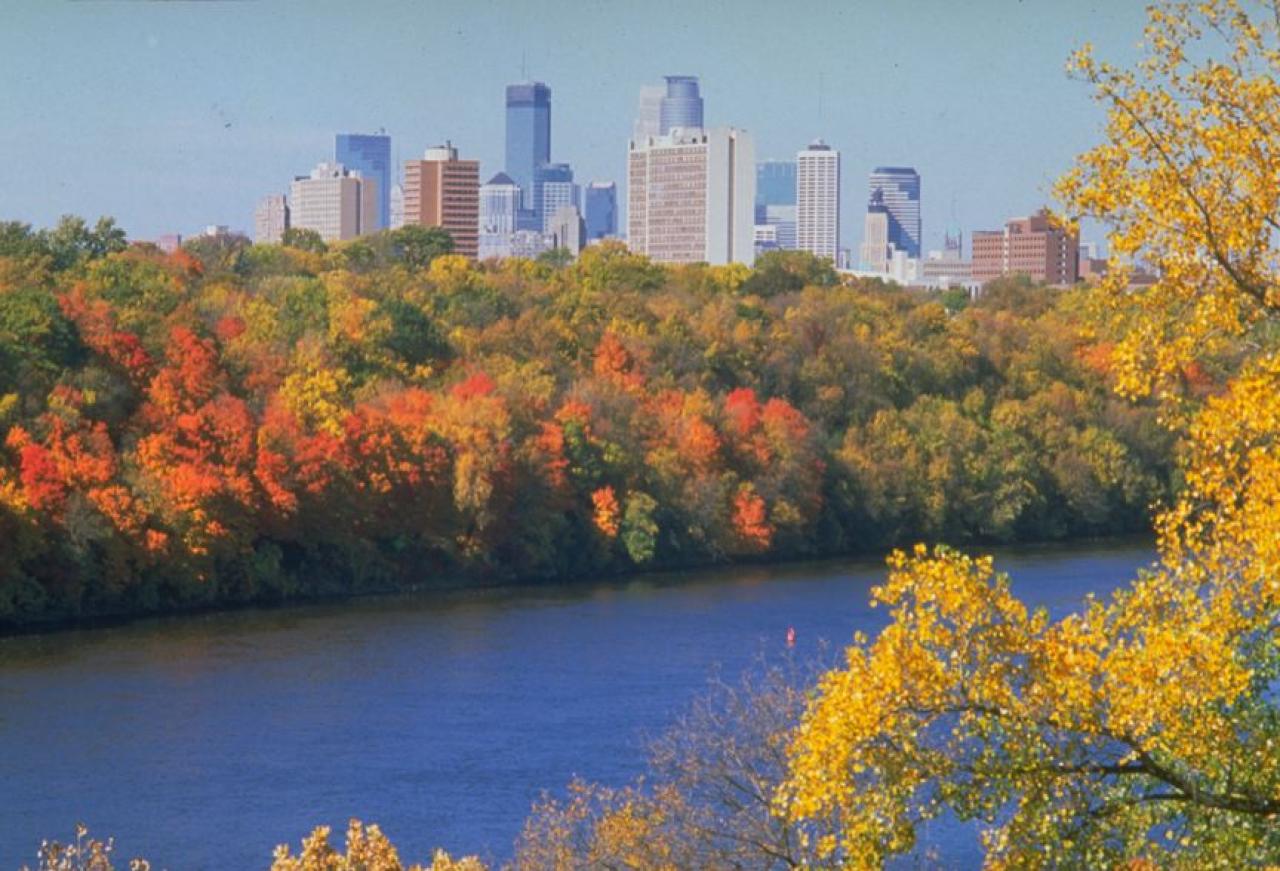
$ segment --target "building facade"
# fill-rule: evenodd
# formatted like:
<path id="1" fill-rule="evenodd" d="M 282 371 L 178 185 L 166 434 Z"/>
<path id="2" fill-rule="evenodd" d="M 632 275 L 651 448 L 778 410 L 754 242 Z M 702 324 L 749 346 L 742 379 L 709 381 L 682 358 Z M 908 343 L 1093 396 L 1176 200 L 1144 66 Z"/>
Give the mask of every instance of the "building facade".
<path id="1" fill-rule="evenodd" d="M 523 202 L 522 209 L 535 210 L 533 186 L 537 169 L 551 160 L 551 89 L 541 81 L 508 85 L 506 91 L 505 172 L 522 190 Z"/>
<path id="2" fill-rule="evenodd" d="M 537 228 L 548 232 L 554 214 L 562 206 L 567 204 L 578 205 L 578 187 L 575 183 L 571 166 L 566 163 L 544 163 L 536 169 L 533 183 L 534 201 L 533 209 L 538 217 Z"/>
<path id="3" fill-rule="evenodd" d="M 769 252 L 779 250 L 777 231 L 777 227 L 773 225 L 756 223 L 754 227 L 753 242 L 755 257 L 758 259 L 761 255 Z"/>
<path id="4" fill-rule="evenodd" d="M 535 259 L 540 255 L 555 248 L 555 237 L 551 234 L 545 234 L 539 231 L 521 229 L 516 231 L 511 238 L 511 252 L 510 256 L 527 259 Z"/>
<path id="5" fill-rule="evenodd" d="M 632 140 L 637 141 L 643 141 L 661 135 L 661 107 L 662 101 L 666 94 L 666 87 L 662 85 L 646 85 L 641 87 L 639 94 L 637 115 L 633 123 Z"/>
<path id="6" fill-rule="evenodd" d="M 587 241 L 616 237 L 618 231 L 617 216 L 617 188 L 614 182 L 596 182 L 589 183 L 583 190 L 583 210 Z"/>
<path id="7" fill-rule="evenodd" d="M 338 134 L 335 138 L 335 161 L 359 173 L 366 183 L 375 183 L 378 203 L 377 226 L 366 229 L 365 233 L 378 229 L 388 229 L 391 225 L 390 205 L 393 176 L 390 136 L 380 134 Z"/>
<path id="8" fill-rule="evenodd" d="M 182 234 L 163 234 L 156 239 L 156 244 L 159 249 L 167 254 L 171 254 L 181 248 L 183 240 Z"/>
<path id="9" fill-rule="evenodd" d="M 919 175 L 912 167 L 876 167 L 869 176 L 869 192 L 873 197 L 878 190 L 889 217 L 888 240 L 895 250 L 904 252 L 908 258 L 917 259 L 921 257 L 922 228 L 921 223 L 921 180 Z"/>
<path id="10" fill-rule="evenodd" d="M 290 225 L 289 207 L 285 195 L 268 195 L 261 200 L 254 212 L 254 242 L 261 244 L 279 244 Z"/>
<path id="11" fill-rule="evenodd" d="M 404 172 L 405 225 L 437 226 L 446 230 L 453 238 L 455 252 L 475 260 L 478 254 L 479 230 L 479 161 L 459 159 L 457 149 L 448 143 L 442 146 L 427 149 L 423 159 L 406 162 Z"/>
<path id="12" fill-rule="evenodd" d="M 512 257 L 511 246 L 512 236 L 518 228 L 517 221 L 520 208 L 521 194 L 519 186 L 505 173 L 498 173 L 480 188 L 478 259 Z"/>
<path id="13" fill-rule="evenodd" d="M 796 155 L 796 248 L 836 263 L 839 246 L 840 220 L 840 153 L 819 139 Z"/>
<path id="14" fill-rule="evenodd" d="M 1008 221 L 1003 230 L 973 232 L 971 237 L 973 282 L 984 283 L 1003 276 L 1023 274 L 1035 281 L 1053 285 L 1072 285 L 1079 279 L 1079 236 L 1055 224 L 1046 209 L 1033 215 Z"/>
<path id="15" fill-rule="evenodd" d="M 796 188 L 796 165 L 794 161 L 768 160 L 757 163 L 756 204 L 756 223 L 767 223 L 765 209 L 771 205 L 795 205 L 797 193 Z"/>
<path id="16" fill-rule="evenodd" d="M 731 262 L 754 263 L 755 146 L 748 132 L 732 128 L 705 130 L 693 128 L 631 144 L 628 168 L 628 243 L 632 250 L 661 262 L 726 264 Z"/>
<path id="17" fill-rule="evenodd" d="M 377 206 L 376 183 L 366 184 L 360 174 L 336 163 L 321 163 L 307 176 L 296 177 L 291 185 L 289 199 L 291 228 L 314 230 L 327 242 L 351 239 L 377 229 Z"/>
<path id="18" fill-rule="evenodd" d="M 553 215 L 548 232 L 554 239 L 555 248 L 568 250 L 572 256 L 576 257 L 581 251 L 585 244 L 585 226 L 580 211 L 574 204 L 564 204 Z"/>
<path id="19" fill-rule="evenodd" d="M 766 237 L 769 241 L 766 245 L 757 244 L 757 250 L 793 250 L 796 246 L 796 165 L 794 161 L 767 160 L 759 162 L 756 169 L 757 180 L 755 206 L 755 223 L 760 226 L 768 225 L 776 228 L 757 235 L 758 239 Z"/>
<path id="20" fill-rule="evenodd" d="M 859 260 L 862 269 L 870 272 L 886 273 L 892 256 L 892 248 L 889 240 L 890 228 L 890 214 L 884 203 L 882 190 L 876 189 L 871 194 L 864 220 L 863 239 Z"/>
<path id="21" fill-rule="evenodd" d="M 390 216 L 389 229 L 398 229 L 404 226 L 404 191 L 403 186 L 399 184 L 392 185 L 390 196 Z"/>

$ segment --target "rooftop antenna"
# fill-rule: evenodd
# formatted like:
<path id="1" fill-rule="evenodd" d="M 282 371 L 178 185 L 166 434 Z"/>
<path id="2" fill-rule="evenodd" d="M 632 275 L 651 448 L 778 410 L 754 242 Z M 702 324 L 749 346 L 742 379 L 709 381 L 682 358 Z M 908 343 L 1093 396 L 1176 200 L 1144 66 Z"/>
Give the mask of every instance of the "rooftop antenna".
<path id="1" fill-rule="evenodd" d="M 818 102 L 818 115 L 819 127 L 821 128 L 823 120 L 823 105 L 825 81 L 825 72 L 820 70 L 819 75 Z"/>

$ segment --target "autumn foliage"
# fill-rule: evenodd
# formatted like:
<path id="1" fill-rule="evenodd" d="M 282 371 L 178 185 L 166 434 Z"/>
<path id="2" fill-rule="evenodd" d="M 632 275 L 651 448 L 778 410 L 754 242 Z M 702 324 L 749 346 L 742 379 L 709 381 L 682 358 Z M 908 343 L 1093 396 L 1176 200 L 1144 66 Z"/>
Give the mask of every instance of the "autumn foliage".
<path id="1" fill-rule="evenodd" d="M 1108 395 L 1109 373 L 1079 326 L 1077 297 L 1016 283 L 954 317 L 932 296 L 866 283 L 840 284 L 823 264 L 792 254 L 757 271 L 658 267 L 612 243 L 592 248 L 568 268 L 515 260 L 477 265 L 455 257 L 408 263 L 378 237 L 316 251 L 232 242 L 167 255 L 145 244 L 83 244 L 74 258 L 50 259 L 47 236 L 7 224 L 0 261 L 0 535 L 0 624 L 420 585 L 550 578 L 751 558 L 796 557 L 877 548 L 921 534 L 1008 541 L 1142 528 L 1146 504 L 1167 490 L 1167 441 L 1148 410 L 1129 408 Z"/>

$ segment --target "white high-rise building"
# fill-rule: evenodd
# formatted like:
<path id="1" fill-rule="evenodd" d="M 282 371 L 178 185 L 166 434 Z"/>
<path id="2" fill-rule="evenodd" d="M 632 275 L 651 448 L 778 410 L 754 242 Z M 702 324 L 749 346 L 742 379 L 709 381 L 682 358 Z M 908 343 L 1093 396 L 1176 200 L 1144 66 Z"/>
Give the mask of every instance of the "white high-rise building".
<path id="1" fill-rule="evenodd" d="M 516 232 L 521 200 L 521 189 L 506 173 L 498 173 L 480 187 L 479 222 L 479 248 L 478 259 L 503 258 L 512 256 L 512 235 Z"/>
<path id="2" fill-rule="evenodd" d="M 630 148 L 628 174 L 628 243 L 632 250 L 660 262 L 724 264 L 738 262 L 750 265 L 754 262 L 754 207 L 756 176 L 753 138 L 745 131 L 732 128 L 675 128 L 667 135 L 632 141 Z"/>
<path id="3" fill-rule="evenodd" d="M 796 248 L 835 262 L 839 245 L 840 219 L 840 153 L 818 138 L 807 149 L 797 152 L 796 199 Z"/>
<path id="4" fill-rule="evenodd" d="M 290 221 L 293 228 L 315 230 L 326 242 L 350 239 L 375 230 L 379 224 L 379 204 L 376 181 L 362 178 L 359 172 L 349 170 L 340 163 L 321 163 L 307 176 L 299 176 L 292 182 L 289 200 L 291 204 Z"/>
<path id="5" fill-rule="evenodd" d="M 265 243 L 278 244 L 282 241 L 284 234 L 290 227 L 290 215 L 286 197 L 281 194 L 265 196 L 254 211 L 254 241 L 260 244 Z"/>

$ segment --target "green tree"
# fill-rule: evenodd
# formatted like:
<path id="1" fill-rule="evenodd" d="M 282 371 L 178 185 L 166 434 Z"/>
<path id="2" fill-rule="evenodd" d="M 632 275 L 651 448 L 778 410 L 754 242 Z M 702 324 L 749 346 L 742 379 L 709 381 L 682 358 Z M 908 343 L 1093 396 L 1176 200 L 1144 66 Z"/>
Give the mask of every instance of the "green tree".
<path id="1" fill-rule="evenodd" d="M 837 285 L 839 278 L 830 259 L 817 257 L 807 252 L 795 251 L 772 251 L 764 254 L 757 260 L 754 271 L 741 288 L 742 293 L 770 297 L 799 291 L 809 286 L 828 287 Z"/>
<path id="2" fill-rule="evenodd" d="M 301 228 L 291 227 L 284 232 L 282 239 L 282 245 L 314 253 L 325 253 L 328 247 L 318 232 L 308 228 Z"/>
<path id="3" fill-rule="evenodd" d="M 56 269 L 65 269 L 89 259 L 98 259 L 123 250 L 127 247 L 126 235 L 122 229 L 116 226 L 114 219 L 109 217 L 100 217 L 93 228 L 89 228 L 83 218 L 65 214 L 53 229 L 44 233 L 45 244 L 53 257 Z"/>
<path id="4" fill-rule="evenodd" d="M 454 238 L 443 228 L 410 224 L 390 232 L 391 255 L 394 262 L 400 262 L 413 269 L 426 269 L 436 257 L 452 253 L 454 249 Z"/>
<path id="5" fill-rule="evenodd" d="M 448 359 L 451 354 L 450 346 L 435 323 L 418 307 L 401 299 L 389 298 L 379 303 L 376 314 L 388 319 L 391 328 L 382 340 L 386 348 L 410 366 L 415 366 L 434 360 Z"/>

